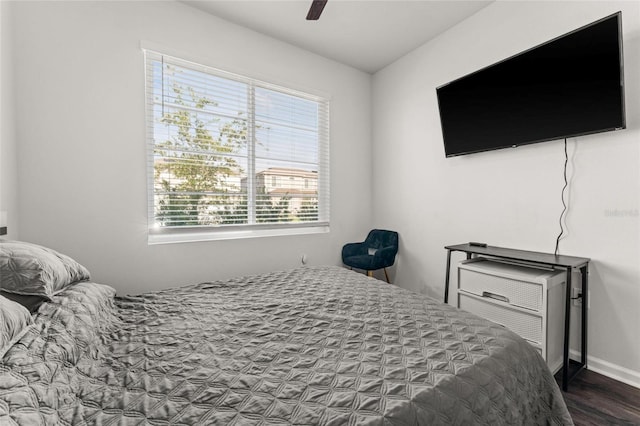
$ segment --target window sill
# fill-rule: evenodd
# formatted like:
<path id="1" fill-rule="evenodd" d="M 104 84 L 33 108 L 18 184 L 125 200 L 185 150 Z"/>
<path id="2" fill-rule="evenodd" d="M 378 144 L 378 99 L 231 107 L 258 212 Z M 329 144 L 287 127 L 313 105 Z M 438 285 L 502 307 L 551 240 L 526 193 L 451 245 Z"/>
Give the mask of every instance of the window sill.
<path id="1" fill-rule="evenodd" d="M 329 233 L 329 224 L 323 225 L 304 227 L 286 228 L 230 230 L 210 230 L 198 232 L 180 232 L 148 234 L 148 245 L 183 243 L 210 241 L 229 240 L 268 237 L 283 236 L 312 234 Z"/>

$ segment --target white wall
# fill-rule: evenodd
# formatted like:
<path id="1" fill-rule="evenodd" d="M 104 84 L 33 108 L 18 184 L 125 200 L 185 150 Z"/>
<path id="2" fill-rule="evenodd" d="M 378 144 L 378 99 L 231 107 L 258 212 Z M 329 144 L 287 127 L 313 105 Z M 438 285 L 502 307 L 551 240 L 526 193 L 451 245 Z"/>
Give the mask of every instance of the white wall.
<path id="1" fill-rule="evenodd" d="M 558 218 L 562 209 L 560 198 L 564 157 L 562 141 L 445 159 L 441 134 L 435 88 L 457 78 L 622 9 L 623 21 L 627 122 L 627 130 L 569 139 L 571 185 L 567 221 L 570 233 L 560 243 L 560 253 L 593 258 L 590 273 L 591 302 L 588 335 L 589 366 L 640 386 L 640 341 L 637 330 L 640 323 L 639 172 L 640 150 L 640 2 L 502 2 L 498 1 L 373 76 L 374 189 L 374 224 L 398 229 L 401 243 L 396 280 L 401 286 L 442 298 L 446 258 L 445 245 L 483 240 L 491 245 L 547 252 L 553 252 L 559 228 Z M 615 210 L 627 212 L 624 216 L 613 216 L 608 213 Z"/>
<path id="2" fill-rule="evenodd" d="M 89 268 L 95 281 L 112 285 L 123 294 L 271 270 L 300 266 L 300 254 L 307 253 L 310 264 L 339 264 L 341 245 L 365 234 L 371 219 L 370 75 L 326 59 L 227 22 L 178 2 L 68 2 L 25 2 L 12 4 L 14 19 L 15 72 L 14 76 L 16 125 L 18 134 L 20 239 L 50 246 L 75 258 Z M 141 40 L 198 58 L 208 65 L 300 89 L 331 95 L 331 230 L 329 234 L 147 246 L 147 216 L 146 157 L 143 57 L 140 47 Z"/>
<path id="3" fill-rule="evenodd" d="M 8 3 L 0 1 L 0 226 L 8 226 L 8 234 L 2 238 L 16 238 L 18 231 L 17 171 L 17 152 L 13 110 L 14 106 L 13 75 L 13 45 L 11 12 L 8 7 Z"/>

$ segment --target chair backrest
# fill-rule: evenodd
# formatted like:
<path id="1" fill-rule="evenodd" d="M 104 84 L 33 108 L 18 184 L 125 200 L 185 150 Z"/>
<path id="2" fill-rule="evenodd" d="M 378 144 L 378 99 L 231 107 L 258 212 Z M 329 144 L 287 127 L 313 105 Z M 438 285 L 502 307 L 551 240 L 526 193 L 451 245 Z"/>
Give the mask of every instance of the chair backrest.
<path id="1" fill-rule="evenodd" d="M 394 231 L 385 230 L 377 229 L 372 229 L 369 233 L 365 241 L 366 245 L 371 248 L 380 249 L 386 247 L 394 247 L 397 253 L 398 245 L 398 233 Z"/>

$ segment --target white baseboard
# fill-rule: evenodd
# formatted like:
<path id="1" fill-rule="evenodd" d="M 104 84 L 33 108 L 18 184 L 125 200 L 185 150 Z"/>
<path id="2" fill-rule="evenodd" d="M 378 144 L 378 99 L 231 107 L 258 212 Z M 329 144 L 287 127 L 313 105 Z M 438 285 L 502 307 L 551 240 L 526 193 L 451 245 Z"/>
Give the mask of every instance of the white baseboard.
<path id="1" fill-rule="evenodd" d="M 629 369 L 592 356 L 587 356 L 587 369 L 624 383 L 637 388 L 640 388 L 640 372 Z M 570 350 L 570 358 L 577 360 L 580 360 L 580 351 Z"/>

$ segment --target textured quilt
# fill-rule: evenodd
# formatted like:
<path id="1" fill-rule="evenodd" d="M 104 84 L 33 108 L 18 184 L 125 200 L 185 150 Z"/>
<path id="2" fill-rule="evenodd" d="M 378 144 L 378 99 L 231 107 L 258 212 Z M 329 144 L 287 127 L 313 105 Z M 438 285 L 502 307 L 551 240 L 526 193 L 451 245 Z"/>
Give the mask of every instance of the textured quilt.
<path id="1" fill-rule="evenodd" d="M 379 425 L 461 425 L 572 424 L 558 387 L 540 355 L 517 335 L 498 325 L 425 297 L 338 267 L 316 267 L 195 285 L 117 299 L 110 287 L 88 282 L 75 284 L 42 305 L 29 332 L 0 360 L 0 425 Z"/>

